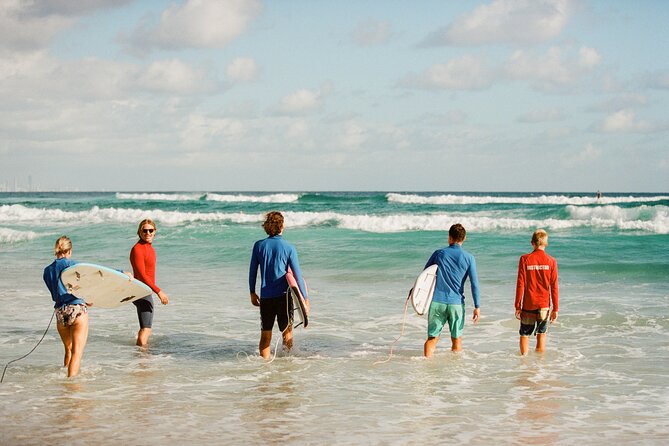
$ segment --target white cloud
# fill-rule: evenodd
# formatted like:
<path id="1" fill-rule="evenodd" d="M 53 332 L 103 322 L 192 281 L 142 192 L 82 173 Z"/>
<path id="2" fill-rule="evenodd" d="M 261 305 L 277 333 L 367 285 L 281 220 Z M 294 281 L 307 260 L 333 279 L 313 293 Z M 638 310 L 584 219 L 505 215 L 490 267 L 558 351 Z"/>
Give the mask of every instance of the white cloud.
<path id="1" fill-rule="evenodd" d="M 71 18 L 58 15 L 36 16 L 30 14 L 30 3 L 20 0 L 7 0 L 0 3 L 0 46 L 7 49 L 21 51 L 38 49 L 46 46 L 56 34 L 70 26 L 74 22 Z"/>
<path id="2" fill-rule="evenodd" d="M 344 124 L 343 128 L 338 140 L 342 148 L 350 150 L 355 150 L 362 146 L 367 140 L 367 132 L 364 126 L 357 122 L 353 121 L 350 121 Z"/>
<path id="3" fill-rule="evenodd" d="M 444 64 L 435 64 L 422 73 L 417 75 L 410 75 L 406 77 L 401 81 L 401 85 L 414 88 L 457 90 L 478 90 L 488 88 L 492 83 L 495 77 L 493 72 L 482 58 L 466 55 L 459 58 L 451 60 Z"/>
<path id="4" fill-rule="evenodd" d="M 595 147 L 592 143 L 588 143 L 583 150 L 575 154 L 570 157 L 566 157 L 562 163 L 568 167 L 574 167 L 586 165 L 596 162 L 601 158 L 602 154 L 602 150 Z"/>
<path id="5" fill-rule="evenodd" d="M 390 23 L 386 21 L 380 21 L 368 20 L 358 24 L 353 31 L 353 41 L 360 46 L 373 46 L 386 43 L 392 35 L 392 28 Z"/>
<path id="6" fill-rule="evenodd" d="M 174 4 L 163 12 L 157 25 L 144 22 L 132 33 L 130 40 L 133 45 L 141 49 L 161 48 L 166 49 L 199 48 L 219 48 L 224 47 L 233 40 L 246 31 L 249 24 L 261 11 L 261 3 L 257 0 L 188 0 L 181 4 Z"/>
<path id="7" fill-rule="evenodd" d="M 254 59 L 250 58 L 236 58 L 226 67 L 226 74 L 229 81 L 234 82 L 251 82 L 257 79 L 258 75 L 258 67 Z"/>
<path id="8" fill-rule="evenodd" d="M 451 45 L 481 45 L 495 43 L 530 44 L 548 40 L 559 35 L 564 28 L 570 16 L 572 8 L 572 0 L 496 0 L 488 4 L 480 6 L 469 13 L 464 14 L 446 27 L 430 34 L 422 44 L 428 46 Z"/>
<path id="9" fill-rule="evenodd" d="M 635 113 L 630 110 L 622 110 L 606 117 L 598 127 L 599 130 L 605 133 L 643 133 L 653 131 L 653 127 L 649 122 L 638 120 Z"/>
<path id="10" fill-rule="evenodd" d="M 552 47 L 544 54 L 538 54 L 534 52 L 522 50 L 515 51 L 505 65 L 505 71 L 508 78 L 527 80 L 534 82 L 535 86 L 542 89 L 554 89 L 573 85 L 600 63 L 601 58 L 595 49 L 581 47 L 577 55 L 570 54 L 564 49 L 560 47 Z"/>
<path id="11" fill-rule="evenodd" d="M 172 59 L 170 60 L 161 60 L 153 62 L 145 68 L 141 70 L 137 77 L 137 85 L 144 90 L 172 94 L 184 95 L 203 92 L 212 91 L 216 88 L 216 84 L 203 69 L 196 68 L 178 59 Z"/>
<path id="12" fill-rule="evenodd" d="M 18 106 L 29 103 L 34 105 L 60 103 L 64 104 L 103 100 L 124 101 L 134 97 L 137 92 L 148 92 L 155 96 L 196 94 L 215 90 L 219 85 L 209 72 L 202 68 L 195 67 L 176 59 L 155 61 L 145 67 L 138 64 L 92 58 L 77 60 L 60 60 L 52 58 L 45 52 L 40 51 L 4 57 L 0 57 L 0 95 L 7 105 L 13 101 Z"/>
<path id="13" fill-rule="evenodd" d="M 302 115 L 322 109 L 324 97 L 328 94 L 332 87 L 329 83 L 325 83 L 320 89 L 315 91 L 306 89 L 300 89 L 282 98 L 278 107 L 279 114 L 290 115 Z"/>
<path id="14" fill-rule="evenodd" d="M 319 93 L 305 89 L 301 89 L 285 97 L 281 101 L 280 109 L 283 113 L 290 114 L 297 114 L 313 110 L 319 108 L 321 104 L 320 95 Z"/>
<path id="15" fill-rule="evenodd" d="M 69 0 L 39 0 L 25 1 L 21 2 L 26 6 L 26 10 L 32 15 L 37 16 L 57 15 L 66 16 L 80 16 L 98 10 L 116 8 L 132 1 L 133 0 L 79 0 L 75 1 Z"/>
<path id="16" fill-rule="evenodd" d="M 600 64 L 602 59 L 598 52 L 595 49 L 587 47 L 581 47 L 579 51 L 578 64 L 582 67 L 586 69 L 590 68 L 594 68 Z"/>
<path id="17" fill-rule="evenodd" d="M 179 130 L 181 138 L 181 145 L 191 151 L 203 151 L 211 150 L 214 146 L 220 151 L 229 151 L 247 134 L 247 126 L 241 121 L 236 119 L 230 118 L 209 117 L 196 112 L 189 115 L 181 125 Z"/>
<path id="18" fill-rule="evenodd" d="M 78 1 L 62 0 L 1 0 L 0 5 L 0 47 L 14 51 L 38 50 L 46 47 L 55 36 L 73 25 L 79 17 L 101 9 L 117 8 L 132 0 L 82 0 Z"/>
<path id="19" fill-rule="evenodd" d="M 286 134 L 286 139 L 297 140 L 304 140 L 308 135 L 309 130 L 309 126 L 305 120 L 301 119 L 297 119 L 290 122 L 287 129 Z"/>

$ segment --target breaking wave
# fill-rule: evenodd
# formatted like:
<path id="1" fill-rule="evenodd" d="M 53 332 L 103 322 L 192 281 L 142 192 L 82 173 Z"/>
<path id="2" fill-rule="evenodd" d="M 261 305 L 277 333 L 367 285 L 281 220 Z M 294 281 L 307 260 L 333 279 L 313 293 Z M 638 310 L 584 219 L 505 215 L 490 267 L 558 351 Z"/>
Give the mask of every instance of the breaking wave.
<path id="1" fill-rule="evenodd" d="M 642 231 L 661 234 L 669 234 L 669 206 L 642 206 L 631 208 L 623 208 L 616 206 L 584 207 L 571 205 L 566 207 L 568 218 L 523 218 L 516 215 L 506 217 L 502 213 L 480 212 L 467 212 L 375 215 L 332 212 L 284 212 L 287 225 L 291 227 L 307 227 L 332 226 L 349 230 L 381 233 L 419 231 L 444 231 L 456 222 L 462 223 L 469 231 L 492 232 L 503 230 L 524 230 L 542 227 L 549 229 L 564 229 L 584 227 L 605 228 L 627 231 Z M 77 222 L 98 223 L 133 223 L 149 217 L 167 225 L 178 225 L 196 222 L 208 223 L 255 224 L 263 221 L 265 215 L 242 212 L 191 212 L 137 209 L 101 208 L 97 206 L 81 211 L 66 211 L 58 209 L 31 208 L 21 205 L 2 205 L 0 209 L 0 223 L 11 224 L 30 224 L 34 226 L 44 226 L 52 224 Z"/>
<path id="2" fill-rule="evenodd" d="M 5 228 L 0 227 L 0 244 L 7 244 L 21 242 L 30 240 L 34 239 L 40 235 L 32 231 L 21 231 Z"/>
<path id="3" fill-rule="evenodd" d="M 593 196 L 544 195 L 538 196 L 484 196 L 448 194 L 442 195 L 428 195 L 389 193 L 385 196 L 389 202 L 405 204 L 446 205 L 455 204 L 459 205 L 480 204 L 517 204 L 540 205 L 602 205 L 620 203 L 636 203 L 655 202 L 669 200 L 669 196 L 646 196 L 642 197 L 628 196 L 617 196 L 597 198 Z"/>
<path id="4" fill-rule="evenodd" d="M 300 196 L 297 194 L 280 193 L 276 194 L 228 194 L 206 193 L 116 193 L 116 198 L 122 200 L 153 201 L 199 201 L 204 200 L 218 202 L 244 202 L 267 203 L 290 203 L 298 201 Z"/>

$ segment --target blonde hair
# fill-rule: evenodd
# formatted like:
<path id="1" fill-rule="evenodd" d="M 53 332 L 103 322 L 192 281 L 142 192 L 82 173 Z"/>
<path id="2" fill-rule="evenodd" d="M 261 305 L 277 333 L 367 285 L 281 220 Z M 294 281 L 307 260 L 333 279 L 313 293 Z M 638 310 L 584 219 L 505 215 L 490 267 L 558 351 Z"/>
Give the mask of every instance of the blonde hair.
<path id="1" fill-rule="evenodd" d="M 537 246 L 535 247 L 547 246 L 548 244 L 548 236 L 547 232 L 543 229 L 537 229 L 533 234 L 531 241 L 532 245 Z"/>
<path id="2" fill-rule="evenodd" d="M 72 243 L 70 238 L 66 236 L 62 236 L 56 240 L 54 247 L 54 254 L 56 257 L 60 257 L 71 251 L 72 247 Z"/>
<path id="3" fill-rule="evenodd" d="M 279 234 L 283 230 L 284 226 L 284 217 L 279 211 L 273 211 L 266 214 L 266 219 L 262 226 L 266 233 L 270 236 L 275 236 Z"/>
<path id="4" fill-rule="evenodd" d="M 141 238 L 142 228 L 145 224 L 148 224 L 154 227 L 154 232 L 157 231 L 157 227 L 155 223 L 152 219 L 147 218 L 145 219 L 144 219 L 139 223 L 137 231 L 137 235 Z"/>

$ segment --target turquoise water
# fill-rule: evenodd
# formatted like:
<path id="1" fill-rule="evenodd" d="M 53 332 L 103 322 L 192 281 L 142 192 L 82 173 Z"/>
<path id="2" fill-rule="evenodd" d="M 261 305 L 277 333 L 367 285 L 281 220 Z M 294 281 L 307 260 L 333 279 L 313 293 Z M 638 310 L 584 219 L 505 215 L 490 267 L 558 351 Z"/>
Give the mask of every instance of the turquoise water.
<path id="1" fill-rule="evenodd" d="M 0 444 L 183 443 L 422 444 L 434 441 L 434 431 L 448 425 L 449 440 L 472 444 L 507 443 L 575 444 L 632 443 L 665 444 L 669 439 L 669 193 L 609 194 L 598 200 L 591 194 L 542 193 L 302 193 L 157 192 L 153 193 L 0 193 L 0 332 L 0 365 L 27 353 L 41 337 L 51 317 L 50 299 L 40 277 L 43 267 L 50 262 L 53 243 L 63 233 L 73 238 L 75 259 L 129 270 L 128 256 L 139 220 L 149 216 L 157 221 L 158 284 L 170 295 L 171 304 L 157 309 L 151 348 L 145 353 L 133 347 L 137 324 L 133 306 L 91 310 L 90 333 L 80 376 L 68 381 L 61 366 L 61 346 L 54 326 L 34 353 L 9 367 L 0 391 Z M 264 237 L 260 224 L 268 210 L 281 210 L 286 216 L 285 238 L 296 245 L 312 295 L 311 327 L 296 330 L 296 350 L 279 353 L 269 365 L 257 356 L 258 310 L 250 305 L 247 287 L 248 263 L 253 241 Z M 421 358 L 426 322 L 410 311 L 403 318 L 406 293 L 432 251 L 446 244 L 447 228 L 458 221 L 469 230 L 464 247 L 476 256 L 482 288 L 482 321 L 465 326 L 462 355 L 452 355 L 443 341 L 431 362 Z M 513 317 L 513 297 L 518 256 L 530 250 L 529 237 L 538 226 L 549 230 L 549 251 L 560 263 L 561 317 L 549 330 L 547 353 L 520 358 L 517 353 L 517 323 Z M 387 363 L 390 344 L 400 335 L 404 323 L 404 331 Z"/>

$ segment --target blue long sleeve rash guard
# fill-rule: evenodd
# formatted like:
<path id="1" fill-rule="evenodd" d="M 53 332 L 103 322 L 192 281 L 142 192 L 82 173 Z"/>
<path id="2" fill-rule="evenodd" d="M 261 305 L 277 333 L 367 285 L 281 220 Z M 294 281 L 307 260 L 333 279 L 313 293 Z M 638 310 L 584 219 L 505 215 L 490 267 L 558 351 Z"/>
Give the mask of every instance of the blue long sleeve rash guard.
<path id="1" fill-rule="evenodd" d="M 465 300 L 464 291 L 465 280 L 469 277 L 471 286 L 471 290 L 475 308 L 480 308 L 480 291 L 475 260 L 473 256 L 462 248 L 459 244 L 452 244 L 447 247 L 435 251 L 428 261 L 425 267 L 426 268 L 432 265 L 438 265 L 436 285 L 433 297 L 433 301 L 447 304 L 464 304 Z"/>
<path id="2" fill-rule="evenodd" d="M 44 281 L 51 294 L 52 299 L 55 303 L 53 308 L 59 308 L 65 305 L 85 304 L 85 301 L 67 292 L 67 290 L 60 279 L 62 271 L 70 266 L 77 264 L 78 262 L 65 258 L 58 258 L 44 269 L 43 278 Z"/>
<path id="3" fill-rule="evenodd" d="M 288 288 L 288 283 L 285 276 L 288 268 L 290 267 L 300 287 L 303 297 L 307 299 L 306 287 L 302 275 L 296 250 L 292 245 L 285 241 L 281 235 L 276 235 L 257 241 L 254 245 L 251 258 L 249 272 L 249 291 L 255 293 L 258 267 L 260 267 L 261 285 L 260 298 L 276 298 L 284 294 Z"/>

